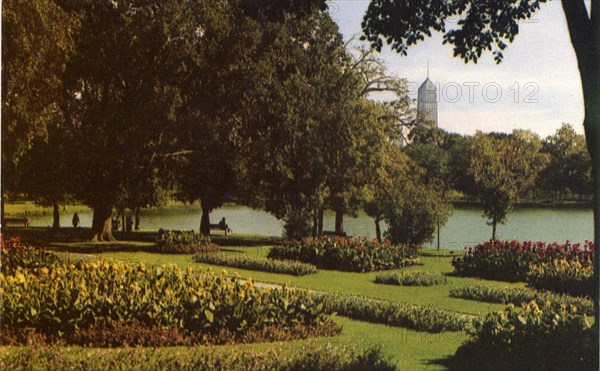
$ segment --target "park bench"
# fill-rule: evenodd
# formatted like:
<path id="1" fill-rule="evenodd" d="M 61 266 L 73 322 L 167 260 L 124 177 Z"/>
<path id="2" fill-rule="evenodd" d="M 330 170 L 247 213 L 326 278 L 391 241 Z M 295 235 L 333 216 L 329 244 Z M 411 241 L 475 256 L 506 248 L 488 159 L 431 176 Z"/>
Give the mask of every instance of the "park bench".
<path id="1" fill-rule="evenodd" d="M 232 232 L 232 231 L 227 225 L 217 224 L 210 224 L 210 230 L 220 230 L 224 231 L 225 235 L 231 234 Z"/>
<path id="2" fill-rule="evenodd" d="M 4 218 L 3 223 L 4 228 L 9 226 L 10 225 L 17 226 L 22 226 L 27 229 L 29 226 L 29 222 L 27 218 Z"/>

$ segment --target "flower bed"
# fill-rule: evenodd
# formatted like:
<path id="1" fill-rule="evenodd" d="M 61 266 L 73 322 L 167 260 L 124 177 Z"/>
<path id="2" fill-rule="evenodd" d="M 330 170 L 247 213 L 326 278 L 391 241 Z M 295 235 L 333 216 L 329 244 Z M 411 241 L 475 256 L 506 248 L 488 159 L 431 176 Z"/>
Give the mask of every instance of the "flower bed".
<path id="1" fill-rule="evenodd" d="M 357 320 L 403 327 L 419 331 L 424 331 L 434 333 L 446 331 L 459 331 L 464 329 L 471 317 L 430 306 L 424 306 L 364 297 L 348 294 L 339 294 L 320 292 L 313 294 L 316 300 L 322 303 L 326 310 Z"/>
<path id="2" fill-rule="evenodd" d="M 267 349 L 255 350 L 244 348 L 230 348 L 225 349 L 213 348 L 193 347 L 183 350 L 159 348 L 91 349 L 81 350 L 77 348 L 47 347 L 17 347 L 0 349 L 0 364 L 6 369 L 18 370 L 25 369 L 56 370 L 106 370 L 110 369 L 125 370 L 240 370 L 250 371 L 255 370 L 375 370 L 379 371 L 396 370 L 395 366 L 376 349 L 358 350 L 356 348 L 330 344 L 316 345 L 309 343 L 297 352 L 292 352 L 282 346 L 274 346 Z"/>
<path id="3" fill-rule="evenodd" d="M 452 369 L 471 370 L 587 370 L 596 369 L 598 363 L 594 356 L 593 329 L 584 318 L 570 314 L 566 310 L 548 306 L 540 307 L 533 302 L 523 306 L 522 310 L 516 310 L 512 305 L 500 312 L 488 314 L 483 320 L 475 319 L 470 331 L 471 339 L 460 347 L 448 366 Z"/>
<path id="4" fill-rule="evenodd" d="M 417 255 L 417 248 L 412 246 L 393 246 L 388 240 L 381 243 L 364 238 L 326 237 L 315 239 L 308 239 L 293 242 L 283 246 L 274 246 L 269 252 L 268 257 L 273 259 L 294 260 L 315 265 L 319 268 L 345 271 L 366 272 L 400 268 L 415 264 Z"/>
<path id="5" fill-rule="evenodd" d="M 215 252 L 219 252 L 219 246 L 211 242 L 210 237 L 191 231 L 168 231 L 160 230 L 157 238 L 156 247 L 156 251 L 161 253 L 180 254 L 189 254 Z"/>
<path id="6" fill-rule="evenodd" d="M 513 304 L 517 305 L 534 301 L 539 305 L 543 305 L 547 303 L 558 309 L 564 307 L 569 313 L 580 314 L 593 315 L 593 303 L 591 299 L 565 295 L 557 294 L 549 292 L 541 292 L 534 289 L 526 288 L 506 287 L 500 288 L 477 284 L 474 284 L 450 289 L 450 296 L 460 298 L 494 303 Z"/>
<path id="7" fill-rule="evenodd" d="M 5 276 L 14 274 L 19 267 L 33 269 L 56 263 L 63 261 L 60 257 L 53 253 L 45 250 L 31 247 L 24 245 L 18 237 L 4 241 L 4 236 L 0 233 L 0 272 L 4 274 Z"/>
<path id="8" fill-rule="evenodd" d="M 594 284 L 593 285 L 594 274 L 592 266 L 582 264 L 578 261 L 570 261 L 565 259 L 561 259 L 534 265 L 533 265 L 527 275 L 527 281 L 530 286 L 537 289 L 578 296 L 593 296 Z"/>
<path id="9" fill-rule="evenodd" d="M 425 271 L 410 271 L 412 272 L 392 273 L 382 273 L 377 275 L 375 279 L 375 283 L 391 285 L 408 286 L 432 286 L 446 283 L 447 281 L 446 277 L 438 273 L 434 273 Z"/>
<path id="10" fill-rule="evenodd" d="M 128 264 L 101 259 L 93 262 L 57 263 L 39 268 L 19 268 L 11 275 L 0 274 L 0 289 L 3 296 L 2 331 L 19 334 L 22 330 L 30 329 L 46 337 L 62 339 L 68 343 L 73 341 L 84 329 L 114 329 L 124 326 L 156 328 L 178 331 L 201 342 L 227 329 L 235 337 L 243 338 L 249 331 L 259 332 L 268 327 L 273 326 L 284 329 L 300 325 L 319 327 L 328 321 L 328 316 L 321 306 L 306 292 L 289 288 L 257 290 L 250 279 L 243 284 L 222 274 L 195 271 L 191 267 L 184 271 L 172 265 L 157 267 L 144 264 Z"/>
<path id="11" fill-rule="evenodd" d="M 285 261 L 256 257 L 250 257 L 241 255 L 233 256 L 229 256 L 225 254 L 208 254 L 202 253 L 194 255 L 194 260 L 197 262 L 217 265 L 221 265 L 238 268 L 260 271 L 294 275 L 299 276 L 318 273 L 317 269 L 314 265 L 293 261 Z"/>
<path id="12" fill-rule="evenodd" d="M 564 259 L 570 261 L 577 261 L 586 266 L 592 264 L 594 252 L 594 242 L 586 241 L 583 245 L 567 243 L 563 245 L 555 243 L 547 244 L 540 242 L 535 243 L 526 241 L 522 243 L 515 241 L 495 241 L 478 245 L 473 248 L 465 248 L 465 254 L 460 257 L 454 257 L 452 263 L 455 269 L 455 273 L 462 276 L 468 276 L 513 282 L 525 281 L 529 270 L 532 265 L 559 259 Z"/>

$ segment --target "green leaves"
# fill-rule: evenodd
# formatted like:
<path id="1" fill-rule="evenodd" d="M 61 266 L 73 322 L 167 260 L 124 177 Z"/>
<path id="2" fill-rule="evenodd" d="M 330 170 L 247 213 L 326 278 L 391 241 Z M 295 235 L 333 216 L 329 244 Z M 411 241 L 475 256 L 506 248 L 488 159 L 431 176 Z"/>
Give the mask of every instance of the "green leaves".
<path id="1" fill-rule="evenodd" d="M 318 271 L 314 265 L 298 262 L 290 262 L 263 258 L 242 256 L 230 256 L 223 253 L 219 254 L 207 253 L 199 253 L 194 256 L 195 262 L 227 266 L 238 268 L 276 273 L 291 274 L 297 276 L 302 276 L 310 274 L 316 274 Z"/>
<path id="2" fill-rule="evenodd" d="M 291 242 L 284 246 L 275 246 L 270 249 L 268 257 L 273 259 L 294 260 L 315 265 L 320 268 L 347 271 L 369 272 L 378 270 L 399 268 L 415 264 L 417 252 L 415 246 L 393 246 L 387 241 L 381 244 L 364 238 L 345 238 L 323 237 L 316 239 L 309 239 Z"/>

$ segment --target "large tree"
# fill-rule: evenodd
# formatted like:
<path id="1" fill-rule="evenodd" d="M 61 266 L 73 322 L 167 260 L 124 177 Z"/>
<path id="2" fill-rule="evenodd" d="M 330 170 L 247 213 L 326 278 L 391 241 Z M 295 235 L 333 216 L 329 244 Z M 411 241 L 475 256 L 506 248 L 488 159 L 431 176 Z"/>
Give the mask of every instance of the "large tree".
<path id="1" fill-rule="evenodd" d="M 344 70 L 349 58 L 336 25 L 326 13 L 317 11 L 302 17 L 288 17 L 283 23 L 273 22 L 264 26 L 263 39 L 269 40 L 268 48 L 260 47 L 260 60 L 252 74 L 254 78 L 247 88 L 249 92 L 243 102 L 248 112 L 244 115 L 245 126 L 242 135 L 244 139 L 241 150 L 240 195 L 246 203 L 262 207 L 279 218 L 286 220 L 286 230 L 293 231 L 311 232 L 309 225 L 315 221 L 327 202 L 336 203 L 352 190 L 346 181 L 352 175 L 348 168 L 357 161 L 347 153 L 358 150 L 359 142 L 356 138 L 362 134 L 356 125 L 364 116 L 355 86 L 356 76 Z"/>
<path id="2" fill-rule="evenodd" d="M 546 138 L 543 142 L 542 152 L 549 156 L 547 165 L 540 174 L 540 183 L 543 189 L 553 195 L 563 198 L 575 195 L 586 196 L 593 193 L 591 171 L 591 163 L 589 154 L 586 150 L 585 138 L 577 134 L 571 125 L 567 124 L 563 124 L 554 134 Z"/>
<path id="3" fill-rule="evenodd" d="M 379 49 L 383 46 L 383 38 L 395 50 L 406 56 L 408 47 L 431 35 L 431 30 L 444 32 L 444 42 L 454 45 L 454 55 L 463 58 L 466 63 L 470 61 L 476 62 L 484 52 L 491 50 L 497 62 L 501 62 L 508 42 L 512 42 L 519 31 L 518 22 L 531 17 L 546 0 L 524 1 L 520 0 L 467 2 L 463 1 L 428 0 L 372 0 L 362 24 L 366 39 Z M 600 242 L 600 0 L 591 0 L 591 12 L 587 11 L 584 0 L 563 0 L 561 3 L 568 26 L 571 42 L 577 58 L 583 91 L 585 115 L 584 124 L 588 149 L 593 163 L 594 205 L 594 237 L 597 246 Z M 600 290 L 600 250 L 597 249 L 595 259 L 595 283 L 596 353 L 600 353 Z M 446 21 L 460 15 L 460 20 L 455 27 L 446 30 Z"/>
<path id="4" fill-rule="evenodd" d="M 475 135 L 472 145 L 470 163 L 479 199 L 485 215 L 489 219 L 489 223 L 492 227 L 492 240 L 496 239 L 497 224 L 505 224 L 507 215 L 513 208 L 520 195 L 524 194 L 525 190 L 534 184 L 538 171 L 535 160 L 536 150 L 520 139 L 507 135 L 485 134 L 480 132 Z"/>
<path id="5" fill-rule="evenodd" d="M 134 182 L 159 183 L 147 177 L 160 177 L 159 173 L 151 169 L 161 169 L 165 151 L 170 149 L 170 130 L 176 121 L 182 98 L 179 87 L 188 56 L 201 46 L 203 34 L 200 16 L 202 2 L 149 1 L 143 2 L 133 0 L 119 2 L 91 1 L 67 2 L 71 11 L 82 15 L 81 27 L 75 36 L 76 52 L 68 66 L 66 82 L 70 99 L 64 107 L 73 137 L 72 145 L 78 153 L 73 171 L 77 176 L 77 193 L 80 199 L 93 208 L 92 240 L 112 240 L 111 219 L 113 208 L 123 197 L 123 188 L 139 188 Z"/>
<path id="6" fill-rule="evenodd" d="M 34 141 L 40 142 L 47 141 L 47 124 L 54 124 L 60 114 L 57 104 L 62 99 L 62 76 L 74 48 L 73 35 L 78 25 L 77 17 L 65 11 L 52 0 L 36 0 L 34 1 L 6 1 L 2 3 L 2 167 L 2 217 L 5 193 L 9 191 L 16 191 L 17 176 L 22 172 L 19 168 L 21 160 Z"/>

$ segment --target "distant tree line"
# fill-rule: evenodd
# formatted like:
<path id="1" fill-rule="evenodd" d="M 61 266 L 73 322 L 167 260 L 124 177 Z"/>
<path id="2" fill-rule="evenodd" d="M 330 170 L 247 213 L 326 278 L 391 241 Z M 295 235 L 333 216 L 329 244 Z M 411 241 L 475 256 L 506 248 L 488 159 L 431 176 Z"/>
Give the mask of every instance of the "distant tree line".
<path id="1" fill-rule="evenodd" d="M 522 130 L 514 130 L 511 134 L 497 133 L 486 134 L 479 132 L 472 136 L 464 136 L 446 132 L 440 129 L 430 130 L 417 129 L 413 131 L 413 142 L 405 148 L 407 154 L 426 169 L 428 182 L 435 184 L 455 201 L 479 202 L 493 230 L 491 238 L 495 239 L 497 225 L 505 223 L 507 215 L 518 202 L 538 204 L 555 204 L 570 201 L 590 205 L 593 197 L 592 166 L 584 135 L 578 135 L 571 125 L 563 124 L 554 134 L 543 139 L 530 131 Z"/>

